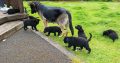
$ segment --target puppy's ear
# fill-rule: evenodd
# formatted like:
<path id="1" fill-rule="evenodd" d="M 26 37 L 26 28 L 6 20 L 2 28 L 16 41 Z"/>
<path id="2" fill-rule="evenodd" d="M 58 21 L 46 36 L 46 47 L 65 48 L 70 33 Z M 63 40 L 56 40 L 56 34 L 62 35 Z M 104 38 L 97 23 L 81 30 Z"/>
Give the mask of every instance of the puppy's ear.
<path id="1" fill-rule="evenodd" d="M 64 43 L 67 43 L 68 41 L 66 36 L 64 39 Z"/>

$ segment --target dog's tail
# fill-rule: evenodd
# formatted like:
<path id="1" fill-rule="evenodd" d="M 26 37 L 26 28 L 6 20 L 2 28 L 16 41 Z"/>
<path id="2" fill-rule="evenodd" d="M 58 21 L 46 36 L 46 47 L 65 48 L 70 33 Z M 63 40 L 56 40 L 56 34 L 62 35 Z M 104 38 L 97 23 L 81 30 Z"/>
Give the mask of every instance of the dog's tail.
<path id="1" fill-rule="evenodd" d="M 66 11 L 67 15 L 68 13 L 69 22 L 69 26 L 72 36 L 74 35 L 74 30 L 72 24 L 72 19 L 71 15 L 69 11 Z"/>
<path id="2" fill-rule="evenodd" d="M 90 39 L 89 37 L 88 42 L 91 40 L 92 36 L 91 32 L 90 34 L 89 32 L 90 36 Z"/>

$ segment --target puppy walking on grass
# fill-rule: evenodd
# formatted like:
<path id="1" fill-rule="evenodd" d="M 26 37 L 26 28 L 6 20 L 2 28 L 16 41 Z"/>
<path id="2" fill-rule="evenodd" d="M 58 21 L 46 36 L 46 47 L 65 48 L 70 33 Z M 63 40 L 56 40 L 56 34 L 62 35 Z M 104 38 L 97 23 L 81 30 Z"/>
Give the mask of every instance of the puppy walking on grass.
<path id="1" fill-rule="evenodd" d="M 106 36 L 113 40 L 113 43 L 117 38 L 118 40 L 118 35 L 114 30 L 110 29 L 109 30 L 105 30 L 103 33 L 103 36 Z"/>
<path id="2" fill-rule="evenodd" d="M 48 33 L 47 37 L 48 35 L 49 37 L 50 33 L 54 33 L 54 35 L 55 37 L 57 32 L 59 37 L 62 32 L 60 28 L 61 27 L 55 26 L 51 26 L 49 27 L 45 27 L 44 32 L 45 33 L 49 32 Z"/>
<path id="3" fill-rule="evenodd" d="M 87 38 L 81 25 L 77 25 L 78 26 L 74 26 L 76 27 L 74 28 L 78 30 L 78 37 L 82 37 L 86 39 L 87 39 Z"/>
<path id="4" fill-rule="evenodd" d="M 91 40 L 92 36 L 92 35 L 93 34 L 89 33 L 90 34 L 90 38 L 88 40 L 82 37 L 65 37 L 64 39 L 64 43 L 68 43 L 68 47 L 74 46 L 73 47 L 74 52 L 76 49 L 76 47 L 80 47 L 82 51 L 83 47 L 87 50 L 88 50 L 88 54 L 89 53 L 91 52 L 91 48 L 89 46 L 89 41 Z"/>

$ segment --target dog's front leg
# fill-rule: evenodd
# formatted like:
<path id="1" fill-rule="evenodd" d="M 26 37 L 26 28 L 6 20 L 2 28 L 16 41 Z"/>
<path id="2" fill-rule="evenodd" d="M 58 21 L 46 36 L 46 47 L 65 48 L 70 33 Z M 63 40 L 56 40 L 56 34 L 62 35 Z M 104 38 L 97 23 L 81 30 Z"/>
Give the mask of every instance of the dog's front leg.
<path id="1" fill-rule="evenodd" d="M 45 27 L 49 26 L 48 25 L 48 21 L 47 20 L 43 20 L 44 26 Z"/>
<path id="2" fill-rule="evenodd" d="M 63 32 L 58 32 L 58 36 L 61 36 L 59 35 Z"/>
<path id="3" fill-rule="evenodd" d="M 47 36 L 50 36 L 50 32 L 49 31 Z"/>
<path id="4" fill-rule="evenodd" d="M 76 46 L 73 46 L 73 51 L 77 50 L 76 49 Z"/>
<path id="5" fill-rule="evenodd" d="M 38 31 L 35 25 L 34 28 L 37 32 Z"/>
<path id="6" fill-rule="evenodd" d="M 88 46 L 84 48 L 86 48 L 87 51 L 88 49 L 88 54 L 90 54 L 91 50 L 92 49 Z"/>
<path id="7" fill-rule="evenodd" d="M 72 46 L 69 42 L 68 47 L 69 48 Z"/>
<path id="8" fill-rule="evenodd" d="M 24 26 L 24 30 L 26 31 L 28 29 L 27 26 Z"/>
<path id="9" fill-rule="evenodd" d="M 32 30 L 34 30 L 34 27 L 32 25 Z"/>
<path id="10" fill-rule="evenodd" d="M 54 36 L 56 36 L 56 32 L 54 32 Z"/>

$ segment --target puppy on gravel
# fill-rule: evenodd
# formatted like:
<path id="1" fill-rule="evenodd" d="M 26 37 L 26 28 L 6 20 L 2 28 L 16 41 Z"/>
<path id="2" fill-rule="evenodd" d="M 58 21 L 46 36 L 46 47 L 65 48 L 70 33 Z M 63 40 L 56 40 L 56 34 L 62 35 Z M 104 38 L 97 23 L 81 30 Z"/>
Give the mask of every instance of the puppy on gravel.
<path id="1" fill-rule="evenodd" d="M 105 30 L 103 33 L 103 36 L 106 36 L 113 40 L 113 43 L 117 38 L 118 40 L 118 35 L 114 30 L 110 29 L 109 30 Z"/>
<path id="2" fill-rule="evenodd" d="M 82 37 L 86 39 L 87 39 L 87 38 L 81 25 L 78 25 L 74 27 L 78 30 L 78 37 Z"/>
<path id="3" fill-rule="evenodd" d="M 24 30 L 26 31 L 28 29 L 27 26 L 31 26 L 32 28 L 32 30 L 34 30 L 38 31 L 36 27 L 39 23 L 39 19 L 35 18 L 34 19 L 30 19 L 24 20 L 23 24 L 24 22 Z"/>
<path id="4" fill-rule="evenodd" d="M 80 47 L 82 51 L 83 47 L 86 48 L 86 51 L 87 49 L 89 54 L 91 52 L 91 48 L 89 46 L 89 41 L 91 40 L 92 36 L 92 35 L 93 34 L 89 33 L 90 34 L 90 38 L 88 40 L 82 37 L 65 37 L 64 39 L 64 43 L 68 43 L 68 47 L 74 46 L 73 47 L 74 52 L 76 49 L 76 47 Z"/>
<path id="5" fill-rule="evenodd" d="M 49 37 L 50 33 L 54 33 L 54 36 L 56 36 L 56 31 L 58 33 L 58 37 L 62 32 L 60 28 L 61 27 L 56 26 L 52 26 L 48 27 L 45 27 L 44 32 L 45 33 L 49 32 L 48 33 L 47 37 L 48 35 Z"/>

